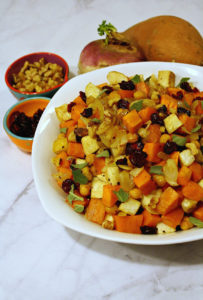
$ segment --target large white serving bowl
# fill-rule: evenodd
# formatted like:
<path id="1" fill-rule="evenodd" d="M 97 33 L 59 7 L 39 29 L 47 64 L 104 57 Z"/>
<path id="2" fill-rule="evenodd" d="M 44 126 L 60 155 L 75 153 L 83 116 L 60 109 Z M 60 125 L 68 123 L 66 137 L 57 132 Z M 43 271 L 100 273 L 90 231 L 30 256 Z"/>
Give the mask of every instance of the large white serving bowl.
<path id="1" fill-rule="evenodd" d="M 137 74 L 143 74 L 145 78 L 149 77 L 153 72 L 156 76 L 159 70 L 170 70 L 175 73 L 177 82 L 183 77 L 190 77 L 191 81 L 201 90 L 203 90 L 203 68 L 198 66 L 176 63 L 154 62 L 142 62 L 138 63 L 131 63 L 112 66 L 87 73 L 76 77 L 68 81 L 54 96 L 48 105 L 39 122 L 34 139 L 32 154 L 32 163 L 34 179 L 37 191 L 43 207 L 48 214 L 59 223 L 78 232 L 91 236 L 111 241 L 134 244 L 153 245 L 161 245 L 181 243 L 198 240 L 203 238 L 203 229 L 196 228 L 186 231 L 180 231 L 175 233 L 163 235 L 145 235 L 121 233 L 116 231 L 107 230 L 98 225 L 88 221 L 81 215 L 72 210 L 65 202 L 65 193 L 63 193 L 52 178 L 53 168 L 51 160 L 54 155 L 52 151 L 52 145 L 59 132 L 59 122 L 56 117 L 55 112 L 55 107 L 70 102 L 79 95 L 79 91 L 84 91 L 86 85 L 90 82 L 95 84 L 99 84 L 107 81 L 106 77 L 109 71 L 118 71 L 130 76 Z"/>

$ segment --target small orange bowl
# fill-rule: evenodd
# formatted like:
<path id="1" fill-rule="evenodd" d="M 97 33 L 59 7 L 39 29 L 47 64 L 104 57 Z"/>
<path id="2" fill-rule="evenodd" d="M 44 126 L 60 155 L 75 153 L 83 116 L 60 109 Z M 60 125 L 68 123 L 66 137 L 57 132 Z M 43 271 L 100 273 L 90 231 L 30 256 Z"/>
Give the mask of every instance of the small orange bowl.
<path id="1" fill-rule="evenodd" d="M 24 112 L 28 117 L 32 117 L 35 112 L 39 109 L 45 109 L 51 99 L 46 97 L 32 97 L 34 98 L 29 98 L 21 101 L 13 105 L 6 113 L 3 120 L 3 126 L 6 133 L 13 143 L 20 149 L 26 152 L 32 152 L 33 137 L 22 137 L 17 135 L 12 132 L 11 132 L 10 128 L 12 121 L 11 122 L 11 117 L 14 112 Z"/>

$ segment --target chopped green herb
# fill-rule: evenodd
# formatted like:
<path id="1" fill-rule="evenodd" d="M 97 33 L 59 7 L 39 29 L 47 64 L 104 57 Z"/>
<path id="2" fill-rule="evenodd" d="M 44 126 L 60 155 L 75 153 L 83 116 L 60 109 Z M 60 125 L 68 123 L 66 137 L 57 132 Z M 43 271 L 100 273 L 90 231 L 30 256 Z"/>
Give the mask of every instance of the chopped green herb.
<path id="1" fill-rule="evenodd" d="M 194 225 L 200 228 L 203 228 L 203 222 L 200 220 L 194 217 L 189 217 L 190 222 Z"/>
<path id="2" fill-rule="evenodd" d="M 201 107 L 203 110 L 203 101 L 201 101 Z"/>
<path id="3" fill-rule="evenodd" d="M 130 110 L 134 110 L 134 109 L 139 112 L 142 108 L 143 106 L 143 100 L 139 100 L 135 102 L 132 102 L 134 103 L 130 106 Z"/>
<path id="4" fill-rule="evenodd" d="M 97 123 L 101 123 L 101 120 L 97 119 L 98 118 L 95 118 L 91 119 L 92 122 Z"/>
<path id="5" fill-rule="evenodd" d="M 71 164 L 71 167 L 78 169 L 82 169 L 88 165 L 88 164 L 86 161 L 85 163 L 77 164 Z"/>
<path id="6" fill-rule="evenodd" d="M 150 169 L 149 173 L 150 172 L 152 174 L 162 175 L 163 174 L 162 167 L 163 166 L 151 166 Z"/>
<path id="7" fill-rule="evenodd" d="M 201 125 L 199 123 L 196 127 L 191 130 L 192 133 L 194 133 L 200 130 L 201 129 Z"/>
<path id="8" fill-rule="evenodd" d="M 110 36 L 112 32 L 117 32 L 117 29 L 110 23 L 107 24 L 105 20 L 103 20 L 101 24 L 99 26 L 97 30 L 99 35 L 102 36 L 106 34 L 105 43 L 107 46 L 109 41 L 109 36 Z"/>
<path id="9" fill-rule="evenodd" d="M 172 137 L 172 141 L 176 143 L 176 144 L 180 146 L 184 146 L 187 140 L 186 137 L 179 136 L 177 135 L 173 135 Z"/>
<path id="10" fill-rule="evenodd" d="M 108 89 L 105 89 L 101 90 L 98 96 L 97 97 L 97 98 L 101 96 L 101 95 L 107 91 L 108 91 Z"/>
<path id="11" fill-rule="evenodd" d="M 188 108 L 190 109 L 190 105 L 184 100 L 184 105 Z"/>
<path id="12" fill-rule="evenodd" d="M 77 205 L 74 205 L 74 210 L 78 213 L 82 213 L 84 210 L 84 205 L 79 204 L 75 204 Z"/>
<path id="13" fill-rule="evenodd" d="M 180 87 L 180 86 L 183 82 L 187 82 L 191 79 L 188 77 L 185 77 L 181 78 L 181 79 L 177 86 L 175 87 Z"/>
<path id="14" fill-rule="evenodd" d="M 143 81 L 146 83 L 148 83 L 151 77 L 150 75 L 149 77 L 148 77 Z"/>
<path id="15" fill-rule="evenodd" d="M 200 149 L 203 154 L 203 146 L 201 146 Z"/>
<path id="16" fill-rule="evenodd" d="M 75 171 L 74 169 L 72 170 L 73 178 L 74 182 L 76 183 L 83 184 L 87 184 L 88 180 L 86 176 L 82 173 L 80 169 L 76 169 Z"/>
<path id="17" fill-rule="evenodd" d="M 126 202 L 127 201 L 129 196 L 127 192 L 125 192 L 122 188 L 118 191 L 114 191 L 114 194 L 117 196 L 119 201 L 122 202 Z"/>
<path id="18" fill-rule="evenodd" d="M 106 158 L 110 157 L 109 151 L 107 150 L 105 150 L 96 155 L 96 157 L 108 157 Z"/>
<path id="19" fill-rule="evenodd" d="M 141 81 L 140 76 L 137 74 L 130 80 L 134 82 L 133 83 L 137 84 L 138 83 Z"/>
<path id="20" fill-rule="evenodd" d="M 68 128 L 60 128 L 60 133 L 66 133 L 67 129 Z"/>
<path id="21" fill-rule="evenodd" d="M 81 201 L 85 200 L 81 197 L 75 194 L 74 193 L 74 185 L 71 185 L 71 189 L 67 197 L 68 200 L 71 205 L 73 200 L 79 200 Z"/>

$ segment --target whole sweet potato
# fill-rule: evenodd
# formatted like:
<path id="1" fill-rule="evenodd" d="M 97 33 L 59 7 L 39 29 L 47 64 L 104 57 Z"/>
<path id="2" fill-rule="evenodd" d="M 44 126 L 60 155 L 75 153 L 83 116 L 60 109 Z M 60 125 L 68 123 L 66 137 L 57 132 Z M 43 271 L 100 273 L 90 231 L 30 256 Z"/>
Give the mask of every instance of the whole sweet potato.
<path id="1" fill-rule="evenodd" d="M 195 27 L 185 20 L 178 17 L 172 16 L 158 16 L 146 20 L 135 25 L 131 27 L 124 32 L 125 37 L 131 41 L 136 43 L 142 50 L 145 56 L 145 59 L 149 61 L 170 61 L 179 62 L 198 65 L 203 65 L 203 41 L 202 37 Z"/>

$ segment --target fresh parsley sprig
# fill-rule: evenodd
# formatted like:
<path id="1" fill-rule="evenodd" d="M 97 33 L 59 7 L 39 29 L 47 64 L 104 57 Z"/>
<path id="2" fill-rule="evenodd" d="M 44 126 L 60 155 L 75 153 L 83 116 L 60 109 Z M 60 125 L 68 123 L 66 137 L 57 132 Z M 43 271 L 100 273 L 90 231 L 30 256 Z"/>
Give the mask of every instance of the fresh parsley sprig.
<path id="1" fill-rule="evenodd" d="M 72 204 L 73 199 L 74 200 L 78 200 L 82 201 L 85 200 L 81 197 L 75 194 L 74 193 L 74 185 L 71 185 L 71 189 L 67 197 L 69 203 Z"/>
<path id="2" fill-rule="evenodd" d="M 126 192 L 121 188 L 120 187 L 119 191 L 114 191 L 114 194 L 118 197 L 118 201 L 122 202 L 126 202 L 127 201 L 129 196 L 127 192 Z"/>
<path id="3" fill-rule="evenodd" d="M 109 40 L 109 36 L 110 36 L 112 32 L 117 32 L 117 29 L 110 23 L 108 23 L 107 25 L 106 20 L 103 20 L 101 24 L 99 26 L 97 30 L 99 35 L 102 36 L 106 34 L 105 40 L 105 44 L 108 45 Z"/>
<path id="4" fill-rule="evenodd" d="M 189 217 L 190 222 L 194 225 L 200 228 L 203 228 L 203 222 L 201 220 L 194 217 Z"/>

